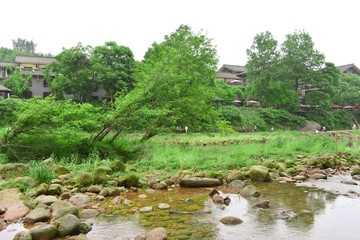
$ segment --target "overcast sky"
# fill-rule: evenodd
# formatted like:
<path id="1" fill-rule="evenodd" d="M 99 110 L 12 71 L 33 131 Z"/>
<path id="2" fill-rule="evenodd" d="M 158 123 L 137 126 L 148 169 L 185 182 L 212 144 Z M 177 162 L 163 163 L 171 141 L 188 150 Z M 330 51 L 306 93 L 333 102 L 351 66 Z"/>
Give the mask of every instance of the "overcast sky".
<path id="1" fill-rule="evenodd" d="M 119 45 L 128 46 L 134 53 L 136 59 L 141 60 L 145 52 L 154 41 L 161 42 L 165 36 L 175 31 L 181 24 L 187 24 L 196 32 L 203 29 L 216 45 L 220 61 L 219 66 L 223 64 L 245 65 L 247 60 L 246 49 L 251 46 L 254 36 L 261 32 L 270 31 L 281 44 L 284 40 L 286 34 L 290 34 L 297 30 L 304 30 L 310 34 L 315 44 L 315 48 L 326 55 L 326 61 L 333 62 L 336 66 L 353 63 L 360 67 L 360 0 L 354 0 L 248 0 L 244 1 L 226 0 L 219 1 L 207 0 L 110 0 L 60 0 L 21 0 L 13 1 L 7 0 L 1 2 L 1 8 L 0 19 L 2 23 L 0 34 L 0 46 L 12 48 L 12 39 L 23 38 L 37 43 L 37 52 L 59 54 L 63 47 L 70 48 L 80 42 L 84 45 L 98 46 L 103 44 L 107 41 L 115 41 Z"/>

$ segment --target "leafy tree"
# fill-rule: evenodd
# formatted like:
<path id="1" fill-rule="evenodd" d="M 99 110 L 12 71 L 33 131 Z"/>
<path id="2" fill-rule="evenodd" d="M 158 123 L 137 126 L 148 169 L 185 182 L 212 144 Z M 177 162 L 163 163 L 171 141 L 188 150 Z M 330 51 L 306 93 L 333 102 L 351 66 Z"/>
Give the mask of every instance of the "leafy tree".
<path id="1" fill-rule="evenodd" d="M 10 125 L 12 121 L 13 121 L 15 117 L 15 113 L 17 109 L 22 102 L 22 100 L 18 99 L 8 98 L 6 99 L 0 99 L 0 122 L 2 127 Z"/>
<path id="2" fill-rule="evenodd" d="M 360 103 L 360 76 L 353 74 L 345 73 L 347 74 L 341 74 L 341 77 L 338 89 L 339 89 L 339 94 L 335 96 L 334 97 L 334 103 L 345 106 L 348 105 L 352 105 L 352 106 L 356 105 Z"/>
<path id="3" fill-rule="evenodd" d="M 7 87 L 8 88 L 12 89 L 16 96 L 22 96 L 23 92 L 27 90 L 29 87 L 29 81 L 31 81 L 32 77 L 33 76 L 29 73 L 26 73 L 24 76 L 21 72 L 21 69 L 18 67 L 15 68 L 15 72 L 14 73 L 12 69 L 8 64 L 6 69 L 11 71 L 11 76 L 8 78 L 4 80 L 3 85 Z"/>
<path id="4" fill-rule="evenodd" d="M 83 46 L 79 42 L 78 45 L 69 49 L 64 49 L 60 54 L 55 57 L 55 61 L 48 65 L 51 72 L 56 72 L 56 75 L 51 84 L 51 88 L 56 91 L 72 94 L 81 101 L 88 100 L 93 92 L 97 87 L 99 83 L 95 75 L 90 58 L 91 46 Z"/>
<path id="5" fill-rule="evenodd" d="M 20 51 L 34 54 L 37 44 L 34 43 L 33 40 L 29 41 L 25 39 L 17 38 L 19 39 L 13 40 L 12 39 L 13 45 L 13 49 L 19 50 Z"/>
<path id="6" fill-rule="evenodd" d="M 145 55 L 144 59 L 139 65 L 135 73 L 135 77 L 138 82 L 130 93 L 124 97 L 118 97 L 115 104 L 116 110 L 111 120 L 94 139 L 101 140 L 111 128 L 118 124 L 118 132 L 115 137 L 127 127 L 131 127 L 139 113 L 145 115 L 147 120 L 144 124 L 143 128 L 146 132 L 144 140 L 160 132 L 174 131 L 177 126 L 188 126 L 190 130 L 209 130 L 218 126 L 219 114 L 215 111 L 212 101 L 214 94 L 214 89 L 216 74 L 216 69 L 218 60 L 216 51 L 210 40 L 206 36 L 201 33 L 194 33 L 189 26 L 182 25 L 173 33 L 165 37 L 165 41 L 159 44 L 155 42 Z"/>
<path id="7" fill-rule="evenodd" d="M 131 90 L 134 85 L 134 79 L 132 75 L 132 72 L 135 67 L 135 61 L 134 56 L 132 52 L 129 47 L 123 46 L 119 46 L 114 42 L 106 42 L 104 46 L 98 46 L 93 49 L 92 58 L 91 58 L 94 69 L 97 75 L 100 80 L 102 85 L 108 93 L 112 96 L 114 96 L 116 92 L 127 91 Z"/>
<path id="8" fill-rule="evenodd" d="M 242 86 L 240 85 L 234 87 L 232 86 L 227 85 L 226 83 L 217 81 L 215 87 L 215 96 L 218 98 L 223 100 L 226 105 L 231 105 L 234 100 L 237 99 L 243 99 L 243 96 L 244 94 L 242 90 Z"/>
<path id="9" fill-rule="evenodd" d="M 286 35 L 286 39 L 282 45 L 281 49 L 282 55 L 281 60 L 282 82 L 289 82 L 293 83 L 294 90 L 297 94 L 300 87 L 304 88 L 304 85 L 313 83 L 313 79 L 316 78 L 317 71 L 320 70 L 324 63 L 325 56 L 318 51 L 314 49 L 314 44 L 311 37 L 308 33 L 301 31 L 297 31 L 292 34 Z"/>

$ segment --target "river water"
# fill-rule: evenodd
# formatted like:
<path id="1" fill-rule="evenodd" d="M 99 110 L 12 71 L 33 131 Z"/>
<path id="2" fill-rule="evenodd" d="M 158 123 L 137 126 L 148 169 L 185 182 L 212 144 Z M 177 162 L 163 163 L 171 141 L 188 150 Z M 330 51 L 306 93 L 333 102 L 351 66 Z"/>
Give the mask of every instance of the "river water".
<path id="1" fill-rule="evenodd" d="M 95 219 L 92 231 L 86 235 L 91 240 L 120 240 L 125 237 L 132 239 L 138 234 L 143 235 L 148 231 L 156 227 L 166 227 L 170 239 L 242 240 L 287 239 L 295 240 L 299 239 L 318 240 L 324 239 L 328 240 L 337 239 L 351 240 L 360 239 L 360 198 L 354 193 L 348 194 L 349 189 L 360 194 L 360 186 L 340 183 L 341 179 L 350 179 L 349 176 L 342 175 L 332 177 L 327 180 L 316 180 L 308 181 L 298 186 L 291 184 L 282 184 L 277 182 L 269 183 L 253 183 L 263 195 L 258 199 L 246 199 L 237 194 L 231 193 L 222 188 L 218 189 L 223 196 L 230 196 L 231 202 L 229 206 L 216 206 L 208 196 L 209 189 L 195 189 L 177 188 L 172 191 L 159 191 L 154 194 L 149 194 L 147 199 L 137 199 L 137 193 L 129 193 L 127 197 L 132 201 L 132 206 L 108 207 L 107 213 Z M 0 232 L 0 239 L 10 239 L 23 226 L 19 225 L 10 225 L 7 230 Z M 170 210 L 187 212 L 202 211 L 212 213 L 186 214 L 169 214 L 169 210 L 161 210 L 156 208 L 159 203 L 166 203 L 171 206 Z M 223 225 L 219 220 L 226 216 L 236 216 L 243 220 L 242 224 L 234 226 Z M 251 207 L 253 203 L 265 199 L 270 201 L 270 208 L 264 210 Z M 140 213 L 136 210 L 144 206 L 152 206 L 154 211 L 147 213 Z M 194 199 L 194 204 L 188 204 L 184 202 L 188 198 Z"/>

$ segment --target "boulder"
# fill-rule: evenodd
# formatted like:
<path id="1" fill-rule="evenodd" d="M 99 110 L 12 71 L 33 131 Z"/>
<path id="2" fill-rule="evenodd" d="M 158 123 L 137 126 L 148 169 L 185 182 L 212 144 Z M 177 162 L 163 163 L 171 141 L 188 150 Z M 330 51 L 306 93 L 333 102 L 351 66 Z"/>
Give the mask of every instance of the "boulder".
<path id="1" fill-rule="evenodd" d="M 106 184 L 107 182 L 107 173 L 105 169 L 100 167 L 100 168 L 95 169 L 93 173 L 93 183 L 96 184 Z"/>
<path id="2" fill-rule="evenodd" d="M 56 235 L 58 231 L 56 227 L 54 225 L 50 224 L 43 224 L 45 225 L 40 225 L 33 227 L 30 231 L 31 237 L 32 235 L 32 240 L 49 240 L 53 239 Z"/>
<path id="3" fill-rule="evenodd" d="M 29 166 L 25 164 L 21 163 L 8 163 L 6 164 L 0 165 L 0 176 L 4 179 L 8 179 L 14 177 L 20 177 L 25 175 L 25 174 L 28 170 Z"/>
<path id="4" fill-rule="evenodd" d="M 109 188 L 102 188 L 99 194 L 100 195 L 104 197 L 108 196 L 109 194 Z"/>
<path id="5" fill-rule="evenodd" d="M 25 230 L 27 231 L 22 231 L 17 233 L 14 237 L 13 240 L 32 240 L 32 237 L 29 231 Z"/>
<path id="6" fill-rule="evenodd" d="M 212 199 L 215 204 L 224 204 L 224 198 L 218 194 L 214 194 L 216 195 L 213 195 Z"/>
<path id="7" fill-rule="evenodd" d="M 37 196 L 42 195 L 46 195 L 49 188 L 48 184 L 44 183 L 40 184 L 36 189 L 36 192 Z"/>
<path id="8" fill-rule="evenodd" d="M 77 194 L 73 196 L 69 199 L 69 202 L 75 206 L 79 207 L 80 206 L 86 205 L 86 204 L 90 203 L 90 199 L 88 195 L 82 194 Z"/>
<path id="9" fill-rule="evenodd" d="M 62 166 L 59 166 L 54 169 L 54 173 L 59 176 L 62 175 L 64 175 L 70 173 L 70 172 L 66 167 Z"/>
<path id="10" fill-rule="evenodd" d="M 101 187 L 96 185 L 94 185 L 90 186 L 87 190 L 89 192 L 96 193 L 100 193 L 101 191 Z"/>
<path id="11" fill-rule="evenodd" d="M 251 180 L 259 182 L 264 182 L 271 181 L 271 178 L 269 173 L 269 169 L 263 166 L 259 165 L 255 165 L 250 168 L 250 176 Z"/>
<path id="12" fill-rule="evenodd" d="M 319 173 L 316 173 L 310 176 L 310 177 L 314 179 L 327 179 L 327 175 Z"/>
<path id="13" fill-rule="evenodd" d="M 98 168 L 103 169 L 105 170 L 107 175 L 111 175 L 113 172 L 112 168 L 111 168 L 107 166 L 102 166 Z"/>
<path id="14" fill-rule="evenodd" d="M 351 176 L 360 175 L 360 167 L 356 167 L 352 170 L 351 175 Z"/>
<path id="15" fill-rule="evenodd" d="M 80 233 L 85 234 L 91 231 L 92 229 L 92 227 L 88 224 L 84 222 L 80 222 L 79 229 Z"/>
<path id="16" fill-rule="evenodd" d="M 268 200 L 263 200 L 261 201 L 260 201 L 256 203 L 253 204 L 252 207 L 261 208 L 269 208 L 270 201 Z"/>
<path id="17" fill-rule="evenodd" d="M 245 183 L 241 180 L 236 180 L 232 181 L 229 185 L 229 188 L 238 189 L 240 190 L 241 189 L 245 187 Z"/>
<path id="18" fill-rule="evenodd" d="M 49 219 L 51 215 L 49 210 L 44 208 L 36 208 L 30 212 L 23 220 L 24 223 L 27 224 L 31 225 L 37 222 L 45 222 Z"/>
<path id="19" fill-rule="evenodd" d="M 13 180 L 13 183 L 21 186 L 25 186 L 29 188 L 32 188 L 36 186 L 37 185 L 37 181 L 34 179 L 30 177 L 18 177 Z"/>
<path id="20" fill-rule="evenodd" d="M 224 217 L 220 219 L 220 222 L 226 225 L 237 225 L 243 223 L 243 221 L 239 218 L 231 216 L 226 216 L 228 217 Z"/>
<path id="21" fill-rule="evenodd" d="M 91 174 L 89 173 L 83 173 L 77 178 L 76 182 L 81 186 L 87 186 L 91 184 L 92 184 L 93 180 L 93 178 Z"/>
<path id="22" fill-rule="evenodd" d="M 163 210 L 164 209 L 168 209 L 171 207 L 167 204 L 162 203 L 158 205 L 158 208 Z"/>
<path id="23" fill-rule="evenodd" d="M 223 182 L 216 178 L 207 178 L 194 177 L 190 178 L 180 178 L 180 186 L 183 187 L 209 187 L 218 186 L 222 184 L 222 183 Z"/>
<path id="24" fill-rule="evenodd" d="M 258 197 L 260 196 L 260 192 L 259 191 L 255 186 L 251 185 L 244 187 L 240 192 L 241 196 L 246 197 Z"/>
<path id="25" fill-rule="evenodd" d="M 126 166 L 121 160 L 117 160 L 115 161 L 111 164 L 111 168 L 113 172 L 125 172 L 126 168 Z"/>
<path id="26" fill-rule="evenodd" d="M 77 207 L 74 207 L 71 203 L 61 200 L 57 200 L 59 201 L 54 202 L 50 207 L 52 211 L 52 217 L 53 219 L 57 219 L 69 213 L 74 215 L 77 216 L 79 215 L 79 211 Z"/>
<path id="27" fill-rule="evenodd" d="M 119 196 L 125 189 L 124 190 L 120 188 L 110 188 L 108 194 L 108 196 L 112 197 Z"/>
<path id="28" fill-rule="evenodd" d="M 80 233 L 80 223 L 79 219 L 75 216 L 71 214 L 68 214 L 64 216 L 60 222 L 58 229 L 58 234 L 60 237 L 64 237 L 70 235 L 74 235 Z"/>
<path id="29" fill-rule="evenodd" d="M 79 235 L 74 239 L 77 240 L 88 240 L 88 239 L 85 234 L 81 234 Z"/>
<path id="30" fill-rule="evenodd" d="M 150 206 L 146 206 L 139 209 L 141 210 L 138 211 L 143 212 L 152 212 L 153 210 L 154 209 Z"/>
<path id="31" fill-rule="evenodd" d="M 137 187 L 139 184 L 139 176 L 135 174 L 131 173 L 126 176 L 121 176 L 118 178 L 118 182 L 120 186 L 129 187 Z"/>
<path id="32" fill-rule="evenodd" d="M 49 205 L 49 206 L 55 202 L 59 200 L 54 196 L 42 195 L 40 196 L 38 196 L 35 200 L 39 203 L 37 204 L 42 204 Z"/>
<path id="33" fill-rule="evenodd" d="M 166 229 L 162 227 L 158 227 L 160 228 L 156 228 L 148 232 L 145 237 L 146 237 L 146 240 L 166 240 L 168 239 Z"/>
<path id="34" fill-rule="evenodd" d="M 123 200 L 123 198 L 119 196 L 116 197 L 110 201 L 114 204 L 114 205 L 119 206 L 122 204 Z"/>

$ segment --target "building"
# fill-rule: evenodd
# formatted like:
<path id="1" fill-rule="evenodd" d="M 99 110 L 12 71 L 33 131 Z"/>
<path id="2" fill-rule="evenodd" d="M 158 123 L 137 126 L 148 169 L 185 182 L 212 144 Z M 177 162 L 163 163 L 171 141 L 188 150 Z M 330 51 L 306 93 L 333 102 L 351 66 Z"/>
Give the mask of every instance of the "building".
<path id="1" fill-rule="evenodd" d="M 23 55 L 19 55 L 15 57 L 15 62 L 0 62 L 0 86 L 3 87 L 2 84 L 4 80 L 10 76 L 10 72 L 6 68 L 7 64 L 12 68 L 18 67 L 21 69 L 21 73 L 24 75 L 27 73 L 31 73 L 32 79 L 29 83 L 29 90 L 25 91 L 23 95 L 27 98 L 37 97 L 44 98 L 51 94 L 51 90 L 48 85 L 44 79 L 44 74 L 42 70 L 46 69 L 46 65 L 54 61 L 55 59 L 50 57 L 28 56 Z M 108 95 L 108 94 L 103 88 L 99 87 L 96 91 L 92 93 L 92 99 L 97 100 L 104 97 Z M 65 98 L 69 99 L 73 97 L 71 94 L 65 94 Z M 50 76 L 55 77 L 56 73 L 51 73 Z"/>
<path id="2" fill-rule="evenodd" d="M 359 76 L 360 76 L 360 69 L 354 64 L 349 64 L 345 65 L 339 66 L 338 67 L 342 73 L 346 73 L 355 74 Z"/>
<path id="3" fill-rule="evenodd" d="M 217 80 L 222 80 L 228 84 L 229 85 L 233 86 L 242 85 L 245 87 L 247 83 L 246 80 L 246 70 L 245 66 L 233 65 L 224 64 L 219 70 L 217 74 Z"/>

